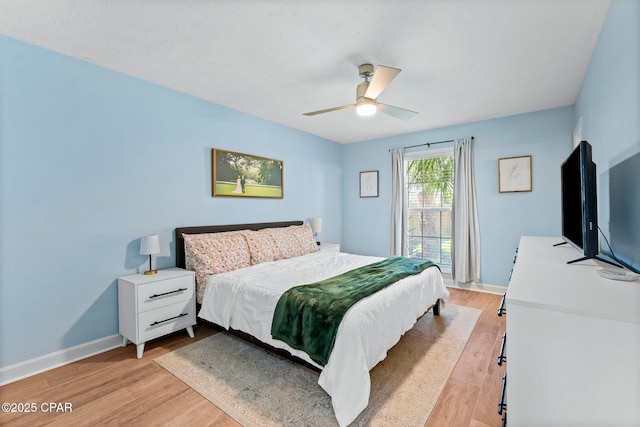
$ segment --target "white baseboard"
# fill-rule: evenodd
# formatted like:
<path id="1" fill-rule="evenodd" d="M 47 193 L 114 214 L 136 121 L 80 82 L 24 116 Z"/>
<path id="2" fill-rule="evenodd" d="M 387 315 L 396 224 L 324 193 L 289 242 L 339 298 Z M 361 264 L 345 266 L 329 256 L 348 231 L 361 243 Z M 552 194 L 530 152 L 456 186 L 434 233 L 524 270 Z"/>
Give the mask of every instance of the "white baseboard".
<path id="1" fill-rule="evenodd" d="M 444 282 L 447 287 L 449 287 L 467 290 L 496 294 L 503 295 L 507 291 L 507 287 L 501 286 L 478 283 L 473 282 L 471 283 L 457 283 L 450 279 L 445 278 Z"/>
<path id="2" fill-rule="evenodd" d="M 41 356 L 12 365 L 0 368 L 0 386 L 20 380 L 73 362 L 122 346 L 123 339 L 121 335 L 117 334 L 92 341 L 62 350 Z"/>

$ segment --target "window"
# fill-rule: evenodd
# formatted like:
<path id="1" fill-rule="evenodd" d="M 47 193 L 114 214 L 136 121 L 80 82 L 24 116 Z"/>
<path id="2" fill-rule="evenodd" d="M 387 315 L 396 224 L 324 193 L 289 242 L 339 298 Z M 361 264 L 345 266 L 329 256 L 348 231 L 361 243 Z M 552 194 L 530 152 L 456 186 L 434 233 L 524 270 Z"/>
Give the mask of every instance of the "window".
<path id="1" fill-rule="evenodd" d="M 446 148 L 405 156 L 405 176 L 407 188 L 408 216 L 408 235 L 409 257 L 429 259 L 437 263 L 444 272 L 451 272 L 452 226 L 452 210 L 454 175 L 454 169 L 453 148 Z"/>

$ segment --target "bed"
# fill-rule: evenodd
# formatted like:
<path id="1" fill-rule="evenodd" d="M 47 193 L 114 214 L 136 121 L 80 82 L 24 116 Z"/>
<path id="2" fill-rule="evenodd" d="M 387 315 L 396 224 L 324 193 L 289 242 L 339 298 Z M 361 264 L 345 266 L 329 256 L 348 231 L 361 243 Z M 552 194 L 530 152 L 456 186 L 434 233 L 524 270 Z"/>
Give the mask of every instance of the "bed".
<path id="1" fill-rule="evenodd" d="M 386 356 L 388 350 L 431 308 L 437 316 L 441 304 L 449 295 L 438 268 L 432 267 L 403 279 L 357 302 L 346 313 L 340 324 L 328 361 L 324 366 L 311 359 L 310 355 L 271 337 L 271 322 L 276 305 L 282 294 L 291 287 L 312 283 L 378 262 L 382 258 L 319 250 L 314 240 L 309 226 L 301 221 L 176 228 L 176 266 L 196 271 L 196 285 L 200 319 L 257 340 L 270 348 L 284 351 L 295 359 L 320 371 L 318 383 L 330 395 L 336 419 L 342 427 L 351 423 L 368 404 L 370 389 L 369 371 Z"/>

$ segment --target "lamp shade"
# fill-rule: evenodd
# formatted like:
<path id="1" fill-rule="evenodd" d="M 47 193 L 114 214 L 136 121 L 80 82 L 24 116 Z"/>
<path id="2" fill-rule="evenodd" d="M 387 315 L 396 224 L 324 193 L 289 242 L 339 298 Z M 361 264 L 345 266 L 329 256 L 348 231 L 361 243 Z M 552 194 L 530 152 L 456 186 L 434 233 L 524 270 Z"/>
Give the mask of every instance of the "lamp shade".
<path id="1" fill-rule="evenodd" d="M 320 217 L 313 217 L 311 226 L 313 234 L 314 233 L 318 233 L 322 231 L 322 218 Z"/>
<path id="2" fill-rule="evenodd" d="M 160 247 L 159 238 L 157 234 L 145 236 L 141 237 L 140 250 L 140 255 L 149 255 L 156 254 L 160 253 Z"/>

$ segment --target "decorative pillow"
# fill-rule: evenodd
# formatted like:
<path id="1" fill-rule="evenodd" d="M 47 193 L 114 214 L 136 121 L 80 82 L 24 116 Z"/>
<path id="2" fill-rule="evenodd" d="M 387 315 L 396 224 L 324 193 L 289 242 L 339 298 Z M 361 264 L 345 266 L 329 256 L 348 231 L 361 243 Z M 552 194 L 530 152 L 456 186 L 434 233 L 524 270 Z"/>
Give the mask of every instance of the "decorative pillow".
<path id="1" fill-rule="evenodd" d="M 304 224 L 302 225 L 289 227 L 298 240 L 299 243 L 302 249 L 303 254 L 311 253 L 319 251 L 320 249 L 316 242 L 310 225 L 308 224 Z"/>
<path id="2" fill-rule="evenodd" d="M 257 231 L 247 230 L 240 231 L 245 238 L 248 244 L 250 255 L 251 265 L 255 265 L 263 262 L 274 261 L 282 259 L 282 254 L 271 234 L 265 229 Z"/>
<path id="3" fill-rule="evenodd" d="M 211 233 L 191 235 L 187 234 L 184 235 L 185 245 L 185 253 L 187 269 L 196 270 L 201 269 L 209 271 L 211 275 L 250 266 L 250 258 L 249 249 L 245 238 L 240 232 L 224 232 L 222 233 Z"/>
<path id="4" fill-rule="evenodd" d="M 289 226 L 291 227 L 265 229 L 264 232 L 272 236 L 281 254 L 282 259 L 287 259 L 305 254 L 301 245 L 292 228 L 296 226 Z"/>
<path id="5" fill-rule="evenodd" d="M 185 242 L 185 260 L 186 268 L 196 272 L 196 283 L 198 290 L 198 296 L 203 293 L 210 275 L 234 270 L 250 266 L 250 252 L 245 238 L 240 232 L 225 232 L 221 233 L 191 234 L 183 234 Z"/>

